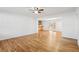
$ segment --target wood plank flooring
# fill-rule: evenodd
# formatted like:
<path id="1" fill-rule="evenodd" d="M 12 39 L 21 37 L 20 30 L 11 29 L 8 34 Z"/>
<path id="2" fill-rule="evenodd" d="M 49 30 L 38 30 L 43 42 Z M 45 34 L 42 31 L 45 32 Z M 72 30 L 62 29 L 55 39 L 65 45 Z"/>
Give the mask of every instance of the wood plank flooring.
<path id="1" fill-rule="evenodd" d="M 0 52 L 58 52 L 56 51 L 63 52 L 78 52 L 79 50 L 79 48 L 77 46 L 76 40 L 67 38 L 61 38 L 61 33 L 59 32 L 55 33 L 55 35 L 58 35 L 54 37 L 51 37 L 51 35 L 54 35 L 49 33 L 52 33 L 47 31 L 42 31 L 42 32 L 30 35 L 23 36 L 9 39 L 0 41 Z"/>

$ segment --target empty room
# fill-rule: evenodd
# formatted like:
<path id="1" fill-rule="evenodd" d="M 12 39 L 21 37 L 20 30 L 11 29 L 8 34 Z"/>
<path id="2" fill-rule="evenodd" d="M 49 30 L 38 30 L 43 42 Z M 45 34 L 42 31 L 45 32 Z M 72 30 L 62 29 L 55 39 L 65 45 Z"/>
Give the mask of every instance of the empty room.
<path id="1" fill-rule="evenodd" d="M 77 7 L 0 7 L 0 52 L 79 52 L 79 25 L 78 27 L 79 23 L 79 8 Z"/>

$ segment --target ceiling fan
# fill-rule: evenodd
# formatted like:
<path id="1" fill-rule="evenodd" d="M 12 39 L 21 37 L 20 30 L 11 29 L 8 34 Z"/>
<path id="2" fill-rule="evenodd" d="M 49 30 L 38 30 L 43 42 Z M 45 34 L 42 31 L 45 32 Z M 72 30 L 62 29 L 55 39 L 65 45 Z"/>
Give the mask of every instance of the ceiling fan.
<path id="1" fill-rule="evenodd" d="M 34 7 L 30 10 L 34 11 L 32 12 L 36 14 L 42 13 L 43 10 L 44 12 L 44 9 L 36 7 Z"/>

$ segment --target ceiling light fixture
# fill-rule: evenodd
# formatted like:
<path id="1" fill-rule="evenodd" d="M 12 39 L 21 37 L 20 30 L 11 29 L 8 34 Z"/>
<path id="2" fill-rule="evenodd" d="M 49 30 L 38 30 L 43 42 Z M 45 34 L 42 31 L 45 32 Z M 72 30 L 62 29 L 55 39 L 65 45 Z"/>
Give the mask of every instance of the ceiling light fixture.
<path id="1" fill-rule="evenodd" d="M 38 14 L 38 11 L 34 11 L 35 14 Z"/>
<path id="2" fill-rule="evenodd" d="M 33 11 L 33 13 L 38 15 L 39 13 L 43 13 L 41 12 L 45 10 L 44 9 L 37 7 L 33 7 L 32 6 L 31 11 Z"/>

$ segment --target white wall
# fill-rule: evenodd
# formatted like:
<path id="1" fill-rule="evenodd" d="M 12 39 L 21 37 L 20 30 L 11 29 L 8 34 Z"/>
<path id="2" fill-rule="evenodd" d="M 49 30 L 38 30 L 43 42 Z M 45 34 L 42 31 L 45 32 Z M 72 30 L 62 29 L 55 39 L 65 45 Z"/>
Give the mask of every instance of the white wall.
<path id="1" fill-rule="evenodd" d="M 76 22 L 77 20 L 76 27 L 76 36 L 78 45 L 79 47 L 79 8 L 76 8 L 76 12 L 75 10 L 77 19 Z"/>
<path id="2" fill-rule="evenodd" d="M 67 12 L 66 12 L 54 15 L 48 16 L 45 18 L 44 19 L 44 20 L 50 18 L 59 18 L 59 19 L 62 23 L 62 28 L 61 32 L 62 30 L 62 35 L 63 37 L 76 38 L 77 36 L 76 37 L 77 32 L 76 34 L 77 29 L 76 31 L 77 27 L 77 24 L 76 26 L 77 20 L 77 19 L 75 11 L 69 11 Z"/>
<path id="3" fill-rule="evenodd" d="M 26 16 L 20 15 L 9 13 L 4 13 L 0 12 L 0 40 L 6 39 L 14 37 L 16 37 L 24 35 L 32 34 L 36 32 L 37 30 L 38 29 L 34 29 L 33 26 L 34 26 L 32 21 L 32 17 L 28 17 Z"/>
<path id="4" fill-rule="evenodd" d="M 63 22 L 62 27 L 63 25 L 62 29 L 63 28 L 62 32 L 64 37 L 67 37 L 76 39 L 76 27 L 77 19 L 75 13 L 76 12 L 72 12 L 64 15 L 62 20 Z"/>
<path id="5" fill-rule="evenodd" d="M 38 24 L 36 21 L 34 25 L 32 22 L 33 18 L 31 17 L 24 16 L 10 13 L 6 13 L 2 12 L 4 13 L 0 12 L 0 40 L 3 39 L 5 39 L 19 36 L 31 34 L 37 32 L 37 24 Z M 79 26 L 78 28 L 79 22 L 78 24 L 79 20 L 78 21 L 79 17 L 79 10 L 78 7 L 75 13 L 75 11 L 71 11 L 58 14 L 54 15 L 45 16 L 43 19 L 45 20 L 51 18 L 55 18 L 59 17 L 60 19 L 58 20 L 61 20 L 62 24 L 62 28 L 61 32 L 62 30 L 62 35 L 65 37 L 67 37 L 79 39 Z M 35 17 L 35 22 L 37 18 L 38 17 Z"/>
<path id="6" fill-rule="evenodd" d="M 51 27 L 51 30 L 57 31 L 61 31 L 62 29 L 62 21 L 60 19 L 56 20 L 57 19 L 51 19 L 53 20 L 43 21 L 43 27 L 44 25 L 43 29 L 46 30 L 50 30 Z M 54 27 L 55 27 L 55 28 L 54 29 Z"/>

